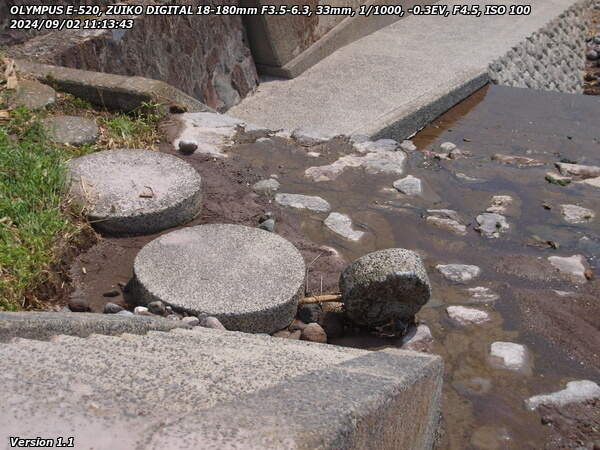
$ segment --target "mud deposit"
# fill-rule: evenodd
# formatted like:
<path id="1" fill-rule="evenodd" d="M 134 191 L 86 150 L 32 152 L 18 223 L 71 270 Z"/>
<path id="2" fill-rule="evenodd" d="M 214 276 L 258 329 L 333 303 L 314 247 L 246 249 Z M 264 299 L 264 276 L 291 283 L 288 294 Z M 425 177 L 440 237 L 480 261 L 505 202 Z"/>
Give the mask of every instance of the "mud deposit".
<path id="1" fill-rule="evenodd" d="M 580 379 L 600 381 L 600 284 L 598 280 L 600 245 L 600 188 L 578 183 L 562 186 L 546 182 L 545 176 L 560 159 L 600 166 L 600 136 L 597 131 L 600 106 L 595 98 L 492 86 L 482 90 L 448 112 L 414 137 L 418 150 L 409 153 L 404 175 L 368 174 L 361 168 L 347 168 L 336 180 L 316 182 L 304 176 L 306 168 L 328 164 L 353 151 L 350 141 L 340 138 L 314 147 L 302 147 L 279 137 L 231 147 L 228 158 L 221 160 L 195 154 L 184 158 L 200 171 L 205 188 L 205 205 L 202 215 L 189 225 L 220 222 L 256 226 L 263 213 L 273 211 L 277 222 L 276 232 L 294 242 L 310 265 L 307 292 L 315 294 L 337 292 L 337 278 L 344 264 L 371 251 L 397 246 L 418 251 L 425 260 L 433 288 L 433 297 L 417 316 L 419 321 L 429 326 L 435 340 L 431 350 L 445 359 L 444 418 L 445 430 L 438 447 L 455 449 L 592 448 L 600 437 L 599 407 L 593 403 L 530 412 L 524 408 L 524 400 L 533 395 L 561 390 L 569 380 Z M 107 300 L 102 294 L 129 280 L 134 256 L 153 236 L 118 239 L 106 238 L 78 259 L 71 269 L 78 297 L 86 298 L 97 312 Z M 323 223 L 328 214 L 278 207 L 271 195 L 252 193 L 252 183 L 277 175 L 281 192 L 320 196 L 331 204 L 332 210 L 351 217 L 354 229 L 365 233 L 360 240 L 353 242 L 331 232 Z M 500 369 L 490 365 L 490 345 L 498 340 L 526 345 L 531 355 L 530 369 L 518 372 Z M 513 200 L 504 213 L 510 228 L 497 238 L 484 238 L 476 229 L 476 217 L 490 206 L 491 197 L 508 194 Z M 573 280 L 555 270 L 547 257 L 584 255 L 590 280 Z M 462 235 L 437 227 L 426 221 L 427 209 L 454 209 L 467 227 Z M 444 279 L 434 266 L 455 263 L 479 265 L 482 275 L 464 284 Z M 491 320 L 482 324 L 459 326 L 448 318 L 446 306 L 463 305 L 486 311 Z M 335 344 L 376 349 L 401 345 L 399 341 L 361 334 L 330 340 Z M 597 212 L 593 220 L 575 224 L 566 222 L 561 213 L 561 204 L 575 204 Z M 423 195 L 405 196 L 393 188 L 392 182 L 409 174 L 423 180 Z M 472 156 L 453 160 L 437 160 L 427 153 L 449 140 Z M 499 153 L 536 159 L 541 165 L 522 167 L 493 160 L 490 156 Z M 467 289 L 484 286 L 499 295 L 496 301 L 478 303 Z M 161 150 L 174 153 L 166 144 Z"/>

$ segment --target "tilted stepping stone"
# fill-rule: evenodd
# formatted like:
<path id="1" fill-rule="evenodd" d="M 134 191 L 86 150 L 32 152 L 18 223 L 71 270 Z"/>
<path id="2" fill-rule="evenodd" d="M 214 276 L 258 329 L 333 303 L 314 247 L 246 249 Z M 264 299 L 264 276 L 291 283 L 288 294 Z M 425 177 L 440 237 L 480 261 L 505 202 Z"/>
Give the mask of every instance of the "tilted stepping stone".
<path id="1" fill-rule="evenodd" d="M 56 93 L 54 89 L 44 84 L 30 80 L 19 80 L 17 89 L 14 94 L 10 99 L 9 102 L 12 107 L 25 107 L 33 110 L 43 108 L 56 102 Z"/>
<path id="2" fill-rule="evenodd" d="M 94 143 L 99 135 L 99 130 L 95 122 L 92 120 L 81 117 L 67 116 L 55 116 L 44 119 L 42 123 L 50 139 L 55 142 L 59 143 L 75 145 Z"/>
<path id="3" fill-rule="evenodd" d="M 133 299 L 142 305 L 159 299 L 178 311 L 184 311 L 195 315 L 204 313 L 217 318 L 229 330 L 259 333 L 272 333 L 289 325 L 296 313 L 298 297 L 302 292 L 305 273 L 305 265 L 302 256 L 292 244 L 278 235 L 254 228 L 227 224 L 211 224 L 186 228 L 163 235 L 144 246 L 135 259 L 134 268 Z"/>
<path id="4" fill-rule="evenodd" d="M 176 157 L 158 152 L 146 150 L 120 149 L 104 151 L 77 158 L 69 162 L 71 183 L 70 192 L 78 202 L 85 206 L 88 218 L 96 228 L 103 232 L 114 235 L 130 235 L 151 234 L 189 221 L 199 214 L 202 202 L 201 177 L 191 165 Z"/>

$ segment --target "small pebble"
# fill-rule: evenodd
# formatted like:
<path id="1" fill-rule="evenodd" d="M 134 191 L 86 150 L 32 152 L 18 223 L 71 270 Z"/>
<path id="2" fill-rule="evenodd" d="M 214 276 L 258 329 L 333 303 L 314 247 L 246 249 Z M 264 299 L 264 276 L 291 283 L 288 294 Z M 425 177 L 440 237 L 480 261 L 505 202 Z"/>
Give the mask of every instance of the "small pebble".
<path id="1" fill-rule="evenodd" d="M 458 147 L 453 143 L 449 142 L 445 142 L 441 144 L 440 145 L 440 149 L 444 151 L 449 153 L 450 152 L 453 150 L 454 150 Z"/>
<path id="2" fill-rule="evenodd" d="M 291 332 L 287 330 L 281 330 L 277 332 L 276 332 L 272 335 L 273 337 L 284 338 L 289 338 L 289 337 L 291 334 Z"/>
<path id="3" fill-rule="evenodd" d="M 156 301 L 149 303 L 147 306 L 149 312 L 153 314 L 162 316 L 166 315 L 166 309 L 164 303 L 161 301 Z"/>
<path id="4" fill-rule="evenodd" d="M 72 299 L 68 301 L 68 306 L 71 312 L 89 312 L 90 308 L 88 302 L 84 300 L 80 299 Z"/>
<path id="5" fill-rule="evenodd" d="M 182 320 L 182 322 L 189 324 L 191 326 L 197 326 L 200 324 L 200 320 L 196 317 L 192 316 L 187 316 L 189 317 L 184 317 Z"/>
<path id="6" fill-rule="evenodd" d="M 125 310 L 123 310 L 116 313 L 118 315 L 123 315 L 130 316 L 134 315 L 131 311 Z"/>
<path id="7" fill-rule="evenodd" d="M 217 318 L 210 316 L 205 318 L 201 321 L 200 325 L 206 328 L 225 330 L 227 330 L 226 329 Z"/>
<path id="8" fill-rule="evenodd" d="M 264 230 L 271 232 L 274 232 L 275 228 L 275 220 L 273 219 L 267 219 L 259 224 L 258 228 Z"/>
<path id="9" fill-rule="evenodd" d="M 104 293 L 103 294 L 104 297 L 116 297 L 120 295 L 120 291 L 116 289 L 114 289 L 109 291 L 108 291 Z"/>
<path id="10" fill-rule="evenodd" d="M 104 305 L 103 313 L 108 314 L 115 314 L 121 312 L 119 311 L 123 311 L 123 307 L 114 303 L 109 302 Z"/>
<path id="11" fill-rule="evenodd" d="M 191 141 L 181 140 L 179 143 L 179 151 L 184 154 L 188 154 L 186 155 L 192 154 L 197 150 L 198 146 L 197 142 Z"/>
<path id="12" fill-rule="evenodd" d="M 153 315 L 149 312 L 148 308 L 142 306 L 138 306 L 134 308 L 134 314 L 137 315 L 144 315 L 148 316 Z"/>
<path id="13" fill-rule="evenodd" d="M 299 330 L 298 330 L 291 332 L 291 333 L 288 337 L 288 339 L 296 340 L 300 340 L 302 332 Z"/>
<path id="14" fill-rule="evenodd" d="M 591 50 L 586 53 L 586 56 L 588 60 L 593 61 L 597 60 L 599 57 L 599 56 L 598 52 L 594 50 Z"/>
<path id="15" fill-rule="evenodd" d="M 306 340 L 313 342 L 323 343 L 327 343 L 327 335 L 323 328 L 319 324 L 315 323 L 310 323 L 302 330 L 301 339 Z"/>

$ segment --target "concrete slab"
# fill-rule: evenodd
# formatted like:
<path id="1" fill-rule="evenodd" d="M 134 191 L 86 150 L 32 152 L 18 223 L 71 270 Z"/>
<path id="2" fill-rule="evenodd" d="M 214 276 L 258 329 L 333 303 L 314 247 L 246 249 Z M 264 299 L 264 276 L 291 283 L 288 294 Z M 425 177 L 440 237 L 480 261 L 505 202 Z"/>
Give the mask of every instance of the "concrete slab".
<path id="1" fill-rule="evenodd" d="M 20 80 L 14 96 L 9 99 L 9 104 L 13 107 L 25 107 L 32 110 L 40 109 L 55 103 L 56 99 L 56 91 L 51 87 L 32 80 Z"/>
<path id="2" fill-rule="evenodd" d="M 76 448 L 117 449 L 146 448 L 150 449 L 283 448 L 364 449 L 431 448 L 438 421 L 442 378 L 442 365 L 440 357 L 395 350 L 375 352 L 290 340 L 197 328 L 166 333 L 153 331 L 146 335 L 94 336 L 87 338 L 59 337 L 50 342 L 21 340 L 0 346 L 0 369 L 3 375 L 0 439 L 8 443 L 8 436 L 74 436 Z"/>
<path id="3" fill-rule="evenodd" d="M 292 80 L 271 79 L 263 81 L 255 94 L 229 110 L 229 114 L 274 128 L 291 130 L 301 126 L 311 127 L 328 133 L 359 134 L 400 139 L 412 134 L 459 101 L 487 83 L 489 66 L 575 3 L 575 0 L 532 0 L 532 14 L 525 16 L 410 16 L 342 48 Z M 474 1 L 460 1 L 460 4 L 494 5 L 496 0 Z M 522 3 L 517 0 L 508 0 L 502 3 L 508 5 Z M 438 2 L 451 6 L 457 2 Z M 559 61 L 547 65 L 561 66 Z"/>
<path id="4" fill-rule="evenodd" d="M 99 135 L 99 129 L 95 121 L 81 117 L 69 116 L 53 116 L 43 120 L 43 125 L 48 135 L 52 141 L 65 144 L 77 145 L 94 143 Z"/>
<path id="5" fill-rule="evenodd" d="M 85 205 L 88 218 L 96 228 L 105 233 L 113 235 L 130 235 L 149 234 L 182 224 L 196 217 L 200 211 L 202 202 L 201 177 L 193 167 L 177 157 L 148 150 L 121 149 L 98 152 L 69 161 L 71 184 L 70 192 L 80 204 Z"/>
<path id="6" fill-rule="evenodd" d="M 0 312 L 0 342 L 7 342 L 14 338 L 45 340 L 59 334 L 84 337 L 94 334 L 116 335 L 124 333 L 143 334 L 151 330 L 167 331 L 176 328 L 189 328 L 190 326 L 183 322 L 170 320 L 158 317 L 138 316 L 128 316 L 112 314 L 33 312 Z"/>
<path id="7" fill-rule="evenodd" d="M 146 245 L 137 255 L 134 265 L 135 278 L 133 300 L 143 305 L 159 299 L 177 310 L 195 314 L 206 314 L 216 317 L 227 329 L 258 333 L 271 333 L 286 327 L 295 317 L 298 298 L 302 292 L 305 274 L 304 260 L 298 250 L 289 242 L 276 234 L 255 228 L 224 224 L 212 224 L 187 228 L 168 233 Z"/>

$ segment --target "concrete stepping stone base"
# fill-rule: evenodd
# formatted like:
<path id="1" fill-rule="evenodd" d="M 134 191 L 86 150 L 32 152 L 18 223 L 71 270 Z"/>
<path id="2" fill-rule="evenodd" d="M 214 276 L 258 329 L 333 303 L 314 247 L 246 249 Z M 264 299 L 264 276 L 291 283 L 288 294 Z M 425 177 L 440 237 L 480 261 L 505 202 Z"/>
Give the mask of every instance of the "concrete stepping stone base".
<path id="1" fill-rule="evenodd" d="M 39 109 L 55 103 L 56 99 L 56 91 L 51 87 L 36 81 L 28 80 L 20 80 L 14 96 L 10 100 L 10 105 L 13 107 L 25 107 L 32 110 Z"/>
<path id="2" fill-rule="evenodd" d="M 305 266 L 302 256 L 292 244 L 278 235 L 254 228 L 225 224 L 211 224 L 182 229 L 164 235 L 144 246 L 135 259 L 133 291 L 134 300 L 140 304 L 160 300 L 169 305 L 175 310 L 196 314 L 206 314 L 216 317 L 229 330 L 259 333 L 272 333 L 289 325 L 295 315 L 305 276 Z"/>
<path id="3" fill-rule="evenodd" d="M 55 142 L 66 144 L 77 145 L 94 143 L 99 135 L 99 130 L 95 122 L 92 120 L 81 117 L 69 116 L 54 116 L 43 120 L 43 125 L 50 139 Z"/>
<path id="4" fill-rule="evenodd" d="M 113 235 L 130 235 L 151 234 L 189 221 L 199 214 L 202 202 L 201 177 L 191 165 L 174 156 L 148 150 L 119 149 L 104 151 L 77 158 L 69 162 L 71 184 L 70 191 L 77 201 L 86 206 L 88 218 L 98 230 Z"/>

